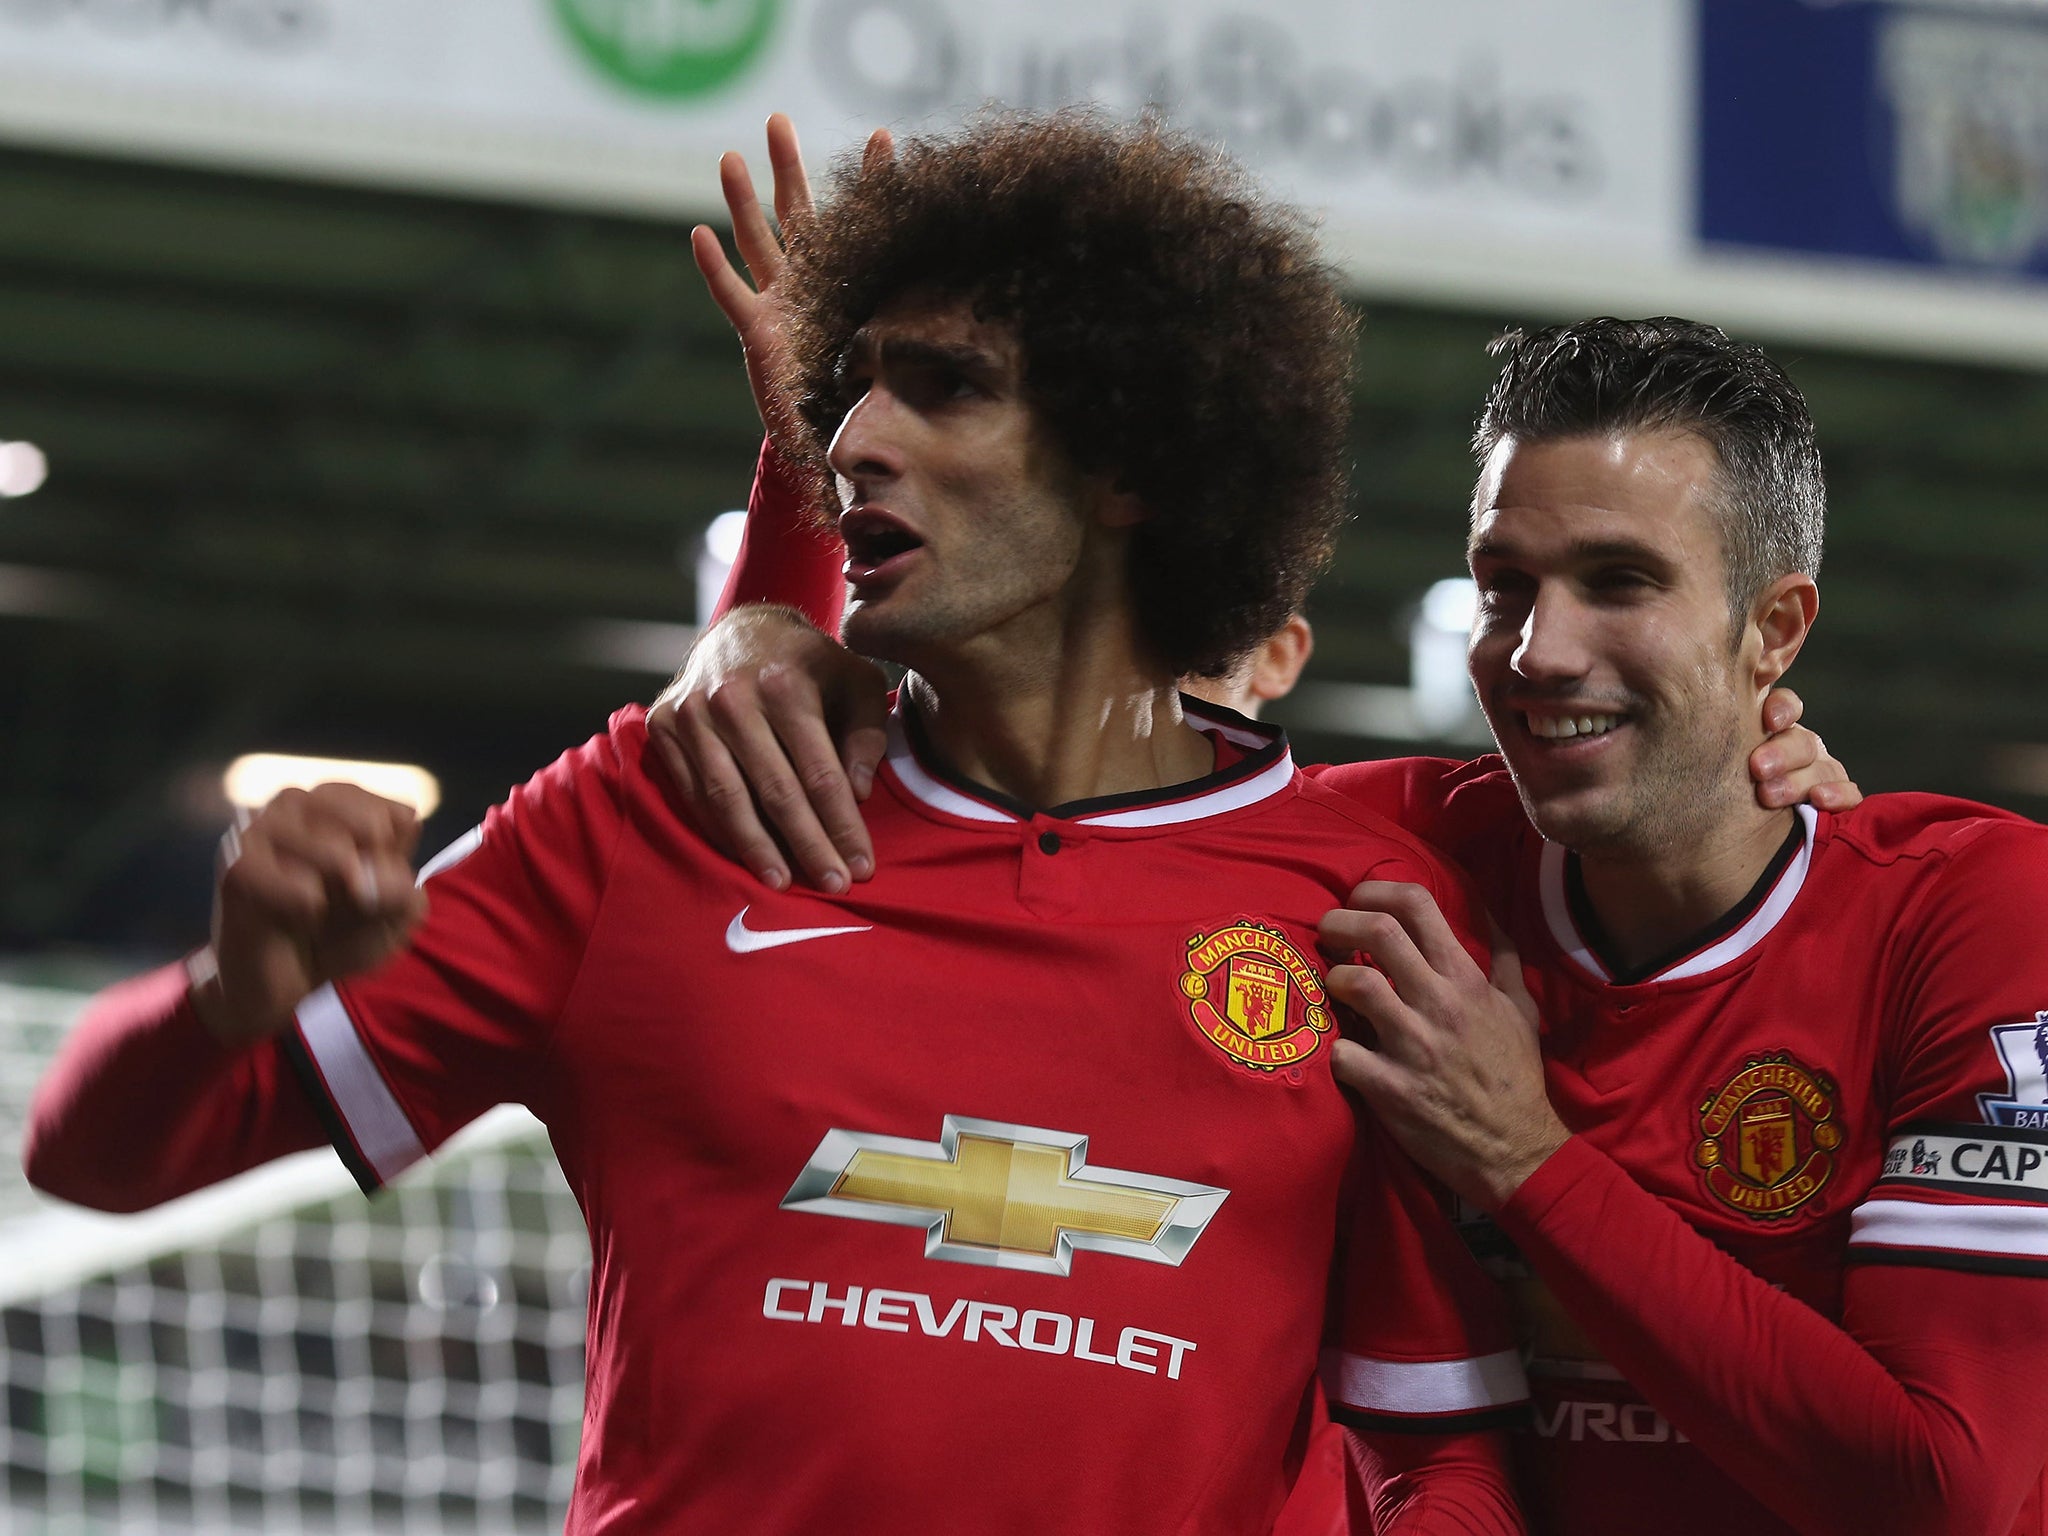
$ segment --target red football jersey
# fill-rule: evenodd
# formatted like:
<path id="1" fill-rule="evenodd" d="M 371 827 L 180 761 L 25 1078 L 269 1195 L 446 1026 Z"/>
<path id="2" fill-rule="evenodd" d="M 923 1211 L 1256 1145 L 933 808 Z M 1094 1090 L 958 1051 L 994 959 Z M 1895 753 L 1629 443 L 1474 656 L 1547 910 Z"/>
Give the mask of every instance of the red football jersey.
<path id="1" fill-rule="evenodd" d="M 1738 1482 L 1761 1463 L 1723 1430 L 1715 1438 L 1725 1471 L 1685 1432 L 1697 1400 L 1742 1405 L 1758 1441 L 1769 1439 L 1773 1396 L 1813 1399 L 1844 1421 L 1850 1406 L 1827 1407 L 1829 1363 L 1748 1354 L 1741 1334 L 1705 1341 L 1717 1379 L 1675 1380 L 1656 1407 L 1619 1375 L 1521 1258 L 1509 1233 L 1534 1230 L 1572 1200 L 1608 1200 L 1619 1186 L 1601 1173 L 1612 1165 L 1769 1286 L 1840 1322 L 1849 1269 L 1861 1263 L 2008 1275 L 2048 1275 L 2048 956 L 2039 939 L 2048 896 L 2048 829 L 1984 807 L 1926 795 L 1877 795 L 1843 816 L 1800 809 L 1797 829 L 1747 901 L 1690 949 L 1627 977 L 1611 976 L 1570 855 L 1531 830 L 1497 758 L 1467 764 L 1414 760 L 1331 769 L 1319 779 L 1402 821 L 1464 862 L 1516 942 L 1544 1021 L 1549 1097 L 1576 1137 L 1493 1222 L 1475 1221 L 1467 1236 L 1515 1294 L 1535 1403 L 1521 1486 L 1533 1528 L 1551 1533 L 1794 1531 Z M 1572 1241 L 1604 1244 L 1638 1267 L 1649 1331 L 1684 1333 L 1691 1275 L 1657 1273 L 1658 1248 L 1620 1223 L 1644 1211 L 1612 1204 L 1581 1219 Z M 1955 1318 L 1938 1313 L 1848 1324 L 1861 1342 L 1903 1335 L 1934 1360 Z M 2038 1471 L 2017 1531 L 2042 1532 Z M 1989 1441 L 2023 1432 L 1989 1420 L 1961 1427 Z M 2038 1470 L 2044 1447 L 2019 1444 L 2011 1452 Z M 1757 1287 L 1736 1310 L 1777 1304 Z M 1804 1476 L 1828 1477 L 1814 1446 Z"/>
<path id="2" fill-rule="evenodd" d="M 1035 812 L 945 775 L 903 722 L 867 810 L 880 873 L 843 896 L 768 892 L 698 838 L 662 796 L 639 710 L 622 711 L 604 734 L 540 774 L 427 871 L 431 914 L 409 950 L 384 970 L 317 994 L 300 1007 L 295 1046 L 339 1124 L 337 1144 L 367 1184 L 381 1183 L 497 1101 L 524 1102 L 545 1122 L 593 1239 L 588 1406 L 571 1530 L 1261 1532 L 1272 1526 L 1303 1454 L 1333 1264 L 1355 1306 L 1327 1342 L 1339 1408 L 1427 1427 L 1453 1425 L 1524 1396 L 1506 1322 L 1487 1317 L 1488 1286 L 1409 1165 L 1358 1124 L 1327 1070 L 1334 1025 L 1314 941 L 1318 918 L 1366 874 L 1420 880 L 1467 921 L 1461 888 L 1421 843 L 1297 774 L 1280 736 L 1226 715 L 1195 720 L 1218 743 L 1218 772 L 1192 785 Z"/>

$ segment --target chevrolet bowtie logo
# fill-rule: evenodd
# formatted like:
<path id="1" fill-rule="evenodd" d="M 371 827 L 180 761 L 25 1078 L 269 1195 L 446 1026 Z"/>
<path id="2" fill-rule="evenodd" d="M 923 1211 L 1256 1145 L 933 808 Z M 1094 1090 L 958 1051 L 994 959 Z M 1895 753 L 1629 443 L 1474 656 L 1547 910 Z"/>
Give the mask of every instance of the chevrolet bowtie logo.
<path id="1" fill-rule="evenodd" d="M 784 1199 L 782 1208 L 927 1229 L 926 1257 L 1066 1275 L 1079 1248 L 1178 1266 L 1228 1194 L 1226 1190 L 1118 1169 L 1086 1168 L 1087 1136 L 948 1115 L 937 1143 L 834 1129 L 828 1132 Z"/>

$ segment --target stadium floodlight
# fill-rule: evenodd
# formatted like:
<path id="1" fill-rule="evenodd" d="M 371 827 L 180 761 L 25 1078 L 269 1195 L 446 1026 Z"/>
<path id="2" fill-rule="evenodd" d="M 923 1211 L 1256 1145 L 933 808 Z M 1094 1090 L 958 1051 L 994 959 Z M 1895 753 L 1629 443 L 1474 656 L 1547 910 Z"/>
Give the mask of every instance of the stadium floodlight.
<path id="1" fill-rule="evenodd" d="M 1468 639 L 1479 601 L 1476 584 L 1468 577 L 1441 579 L 1430 586 L 1423 598 L 1410 629 L 1410 687 L 1415 718 L 1425 735 L 1446 739 L 1478 714 L 1478 705 L 1465 664 Z"/>
<path id="2" fill-rule="evenodd" d="M 743 511 L 729 511 L 720 514 L 707 526 L 696 547 L 694 566 L 698 624 L 708 624 L 729 573 L 738 555 L 745 529 L 746 515 Z"/>
<path id="3" fill-rule="evenodd" d="M 346 760 L 258 752 L 237 758 L 226 770 L 221 784 L 229 802 L 240 810 L 257 811 L 284 788 L 311 788 L 319 784 L 339 782 L 354 784 L 383 797 L 409 805 L 422 820 L 432 815 L 441 800 L 439 781 L 425 768 L 411 764 Z"/>
<path id="4" fill-rule="evenodd" d="M 47 457 L 34 443 L 23 441 L 0 442 L 0 498 L 18 498 L 32 494 L 46 482 L 48 470 Z"/>
<path id="5" fill-rule="evenodd" d="M 2048 796 L 2048 745 L 2034 744 L 2010 744 L 1993 748 L 1989 764 L 1989 776 L 1992 783 L 2001 790 L 2034 796 Z"/>

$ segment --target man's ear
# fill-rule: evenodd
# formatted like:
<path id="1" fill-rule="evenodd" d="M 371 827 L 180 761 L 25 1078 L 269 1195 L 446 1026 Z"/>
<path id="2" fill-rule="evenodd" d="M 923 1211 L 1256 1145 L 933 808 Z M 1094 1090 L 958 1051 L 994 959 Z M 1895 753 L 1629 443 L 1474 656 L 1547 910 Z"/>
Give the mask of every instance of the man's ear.
<path id="1" fill-rule="evenodd" d="M 1096 517 L 1103 526 L 1110 528 L 1125 528 L 1134 527 L 1150 519 L 1151 511 L 1136 495 L 1113 482 L 1103 484 L 1096 499 Z"/>
<path id="2" fill-rule="evenodd" d="M 1281 698 L 1291 692 L 1314 648 L 1313 634 L 1307 619 L 1295 612 L 1254 651 L 1254 660 L 1247 688 L 1253 700 L 1262 703 Z"/>
<path id="3" fill-rule="evenodd" d="M 1759 595 L 1750 612 L 1750 627 L 1761 643 L 1752 678 L 1760 697 L 1788 671 L 1807 638 L 1818 612 L 1818 590 L 1813 578 L 1803 573 L 1792 573 L 1776 579 Z"/>

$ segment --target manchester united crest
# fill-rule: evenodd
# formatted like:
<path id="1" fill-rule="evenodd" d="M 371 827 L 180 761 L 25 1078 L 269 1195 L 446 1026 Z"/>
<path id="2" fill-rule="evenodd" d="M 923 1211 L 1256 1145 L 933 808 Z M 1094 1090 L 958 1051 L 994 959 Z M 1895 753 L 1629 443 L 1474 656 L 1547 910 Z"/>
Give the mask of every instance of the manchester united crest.
<path id="1" fill-rule="evenodd" d="M 1693 1151 L 1709 1191 L 1725 1205 L 1753 1219 L 1772 1220 L 1788 1216 L 1820 1192 L 1830 1176 L 1843 1133 L 1836 1116 L 1837 1087 L 1829 1077 L 1808 1068 L 1787 1052 L 1751 1057 L 1726 1084 L 1702 1102 L 1699 1109 L 1700 1140 Z"/>
<path id="2" fill-rule="evenodd" d="M 1264 1073 L 1298 1066 L 1318 1050 L 1331 1021 L 1320 975 L 1278 928 L 1239 918 L 1211 933 L 1197 932 L 1187 940 L 1186 967 L 1179 980 L 1190 1022 L 1200 1035 L 1241 1066 Z"/>

